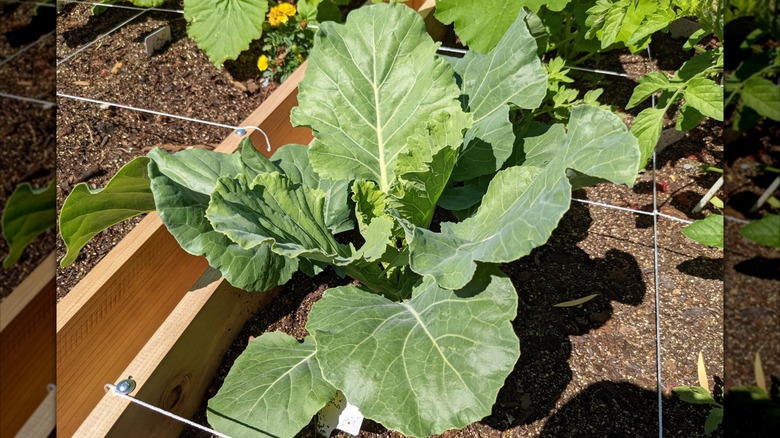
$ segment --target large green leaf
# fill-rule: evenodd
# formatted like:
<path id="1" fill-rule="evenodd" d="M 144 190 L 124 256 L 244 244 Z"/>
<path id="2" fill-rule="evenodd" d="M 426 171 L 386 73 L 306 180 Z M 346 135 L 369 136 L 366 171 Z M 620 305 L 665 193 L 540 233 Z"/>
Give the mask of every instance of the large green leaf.
<path id="1" fill-rule="evenodd" d="M 272 160 L 285 174 L 293 182 L 322 190 L 325 194 L 325 219 L 327 227 L 334 235 L 354 228 L 354 224 L 351 218 L 351 207 L 348 201 L 349 186 L 350 182 L 346 180 L 339 180 L 321 179 L 310 164 L 307 147 L 302 145 L 287 145 L 280 148 L 274 153 Z"/>
<path id="2" fill-rule="evenodd" d="M 750 240 L 770 247 L 780 248 L 780 215 L 768 214 L 761 219 L 754 221 L 740 229 L 740 234 Z"/>
<path id="3" fill-rule="evenodd" d="M 414 288 L 412 298 L 403 302 L 393 302 L 381 296 L 351 286 L 329 289 L 312 308 L 307 324 L 317 346 L 317 356 L 325 377 L 368 417 L 390 428 L 411 436 L 427 436 L 455 428 L 461 428 L 490 414 L 498 392 L 519 357 L 519 345 L 510 321 L 516 316 L 517 296 L 511 282 L 503 276 L 482 274 L 466 289 L 456 292 L 439 288 L 431 277 L 426 277 Z"/>
<path id="4" fill-rule="evenodd" d="M 455 30 L 460 39 L 471 49 L 482 53 L 486 53 L 496 46 L 515 20 L 524 6 L 537 13 L 542 5 L 553 11 L 560 11 L 571 0 L 553 0 L 549 1 L 535 0 L 437 0 L 435 17 L 444 24 L 454 24 Z"/>
<path id="5" fill-rule="evenodd" d="M 499 172 L 492 181 L 475 215 L 459 223 L 442 222 L 440 234 L 416 227 L 399 218 L 410 244 L 411 267 L 417 274 L 434 276 L 441 286 L 452 289 L 463 287 L 472 277 L 478 262 L 498 263 L 512 261 L 530 253 L 532 249 L 546 242 L 558 222 L 569 207 L 571 196 L 571 185 L 567 177 L 567 169 L 575 170 L 591 177 L 631 185 L 636 177 L 639 155 L 637 142 L 619 118 L 608 112 L 592 106 L 576 106 L 572 110 L 568 133 L 564 133 L 563 125 L 554 125 L 537 141 L 525 150 L 525 162 L 520 166 L 510 167 Z"/>
<path id="6" fill-rule="evenodd" d="M 226 235 L 243 249 L 251 251 L 259 247 L 269 246 L 278 254 L 291 258 L 300 257 L 341 266 L 345 266 L 363 258 L 370 260 L 378 259 L 383 253 L 391 233 L 392 221 L 387 217 L 374 219 L 368 227 L 365 236 L 366 242 L 359 252 L 350 246 L 339 243 L 327 227 L 324 207 L 325 195 L 323 191 L 292 182 L 288 177 L 279 173 L 261 173 L 251 182 L 243 175 L 219 178 L 205 214 L 215 229 Z"/>
<path id="7" fill-rule="evenodd" d="M 435 56 L 438 45 L 426 34 L 425 25 L 420 15 L 407 6 L 393 3 L 368 6 L 354 11 L 345 24 L 323 23 L 316 35 L 305 78 L 299 86 L 299 106 L 292 110 L 291 119 L 295 126 L 309 125 L 318 141 L 309 150 L 312 165 L 321 177 L 333 179 L 368 179 L 376 181 L 384 192 L 388 192 L 394 177 L 398 156 L 405 151 L 408 137 L 439 112 L 454 112 L 461 106 L 458 100 L 459 92 L 450 65 Z"/>
<path id="8" fill-rule="evenodd" d="M 711 214 L 702 220 L 697 220 L 683 228 L 682 234 L 691 239 L 697 242 L 714 247 L 723 248 L 724 242 L 723 215 Z"/>
<path id="9" fill-rule="evenodd" d="M 149 167 L 151 186 L 157 209 L 163 222 L 185 251 L 195 255 L 204 255 L 212 267 L 219 269 L 225 278 L 234 286 L 248 291 L 266 291 L 289 280 L 297 268 L 297 261 L 272 253 L 270 245 L 262 245 L 250 251 L 242 248 L 223 234 L 216 231 L 206 217 L 206 210 L 212 193 L 220 176 L 254 174 L 241 163 L 240 154 L 226 154 L 198 149 L 185 150 L 172 155 L 155 148 L 148 155 L 151 160 Z"/>
<path id="10" fill-rule="evenodd" d="M 33 239 L 55 225 L 56 217 L 56 187 L 52 181 L 47 187 L 40 189 L 35 189 L 28 183 L 23 183 L 18 186 L 8 199 L 2 213 L 2 233 L 9 246 L 9 253 L 3 262 L 3 267 L 9 267 L 16 263 L 25 249 Z"/>
<path id="11" fill-rule="evenodd" d="M 128 163 L 120 169 L 103 189 L 90 189 L 84 182 L 75 186 L 63 204 L 59 220 L 60 233 L 67 248 L 67 253 L 60 262 L 61 267 L 67 266 L 75 261 L 80 251 L 92 237 L 109 227 L 138 215 L 155 210 L 155 204 L 150 187 L 150 180 L 147 174 L 148 157 L 138 157 Z"/>
<path id="12" fill-rule="evenodd" d="M 235 437 L 292 437 L 311 421 L 312 417 L 329 401 L 336 396 L 336 391 L 323 377 L 315 356 L 316 348 L 310 337 L 301 342 L 290 336 L 280 332 L 270 332 L 250 341 L 247 347 L 236 360 L 218 393 L 208 403 L 207 415 L 209 423 L 219 432 Z"/>
<path id="13" fill-rule="evenodd" d="M 535 109 L 540 105 L 547 91 L 547 77 L 538 57 L 536 43 L 525 23 L 527 12 L 519 13 L 511 26 L 495 48 L 487 56 L 470 50 L 462 60 L 454 64 L 457 72 L 463 80 L 462 91 L 468 98 L 468 107 L 474 118 L 474 127 L 467 133 L 465 144 L 454 175 L 455 180 L 464 181 L 481 175 L 495 173 L 512 153 L 514 138 L 509 117 L 509 104 L 526 109 Z"/>
<path id="14" fill-rule="evenodd" d="M 185 19 L 188 23 L 188 36 L 193 39 L 209 58 L 217 67 L 221 66 L 225 60 L 236 59 L 241 52 L 248 49 L 251 42 L 262 37 L 262 28 L 268 8 L 268 0 L 184 0 L 184 13 Z"/>

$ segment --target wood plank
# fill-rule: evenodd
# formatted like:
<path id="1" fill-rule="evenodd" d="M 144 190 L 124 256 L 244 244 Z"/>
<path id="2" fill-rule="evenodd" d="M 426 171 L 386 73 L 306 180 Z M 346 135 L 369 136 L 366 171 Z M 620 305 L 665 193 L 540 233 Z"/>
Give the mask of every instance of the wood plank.
<path id="1" fill-rule="evenodd" d="M 55 256 L 53 252 L 24 280 L 0 306 L 0 436 L 14 436 L 31 416 L 48 394 L 47 385 L 54 383 L 55 379 L 54 354 L 55 350 L 55 337 L 52 329 L 55 321 Z"/>
<path id="2" fill-rule="evenodd" d="M 133 397 L 188 419 L 197 410 L 227 349 L 231 346 L 246 320 L 268 303 L 279 292 L 253 293 L 241 291 L 231 286 L 217 274 L 207 274 L 204 286 L 196 286 L 181 302 L 147 344 L 146 348 L 130 364 L 120 376 L 132 376 L 137 383 Z M 76 437 L 110 436 L 115 437 L 152 436 L 156 437 L 177 436 L 183 428 L 183 424 L 106 392 L 96 408 L 76 433 Z"/>
<path id="3" fill-rule="evenodd" d="M 48 438 L 55 429 L 56 417 L 56 389 L 51 389 L 45 398 L 36 409 L 34 413 L 29 417 L 21 429 L 16 434 L 16 438 Z"/>

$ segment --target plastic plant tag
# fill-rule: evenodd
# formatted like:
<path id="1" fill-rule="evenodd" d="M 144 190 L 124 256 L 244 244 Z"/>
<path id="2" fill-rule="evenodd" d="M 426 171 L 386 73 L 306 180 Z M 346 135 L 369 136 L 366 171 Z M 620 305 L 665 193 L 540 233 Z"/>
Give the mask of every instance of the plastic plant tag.
<path id="1" fill-rule="evenodd" d="M 359 432 L 364 418 L 357 407 L 349 403 L 341 392 L 338 392 L 337 396 L 327 404 L 323 408 L 318 414 L 317 419 L 317 428 L 320 434 L 328 438 L 333 430 L 337 429 L 352 435 L 357 436 Z"/>
<path id="2" fill-rule="evenodd" d="M 154 31 L 145 38 L 144 43 L 147 55 L 152 56 L 154 52 L 158 50 L 171 40 L 171 33 L 170 26 L 166 25 Z"/>

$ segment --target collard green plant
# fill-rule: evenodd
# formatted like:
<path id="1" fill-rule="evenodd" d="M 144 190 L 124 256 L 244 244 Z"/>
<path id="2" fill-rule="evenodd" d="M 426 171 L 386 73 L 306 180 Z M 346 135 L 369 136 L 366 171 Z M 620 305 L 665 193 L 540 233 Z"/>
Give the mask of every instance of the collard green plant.
<path id="1" fill-rule="evenodd" d="M 313 275 L 329 264 L 360 283 L 330 289 L 313 306 L 306 325 L 310 335 L 301 343 L 285 334 L 269 333 L 254 340 L 232 369 L 219 393 L 209 401 L 208 416 L 212 426 L 236 436 L 293 436 L 338 390 L 369 418 L 410 436 L 425 436 L 464 426 L 489 415 L 498 392 L 520 355 L 520 346 L 511 324 L 517 309 L 517 293 L 496 264 L 516 260 L 545 242 L 569 207 L 572 189 L 604 180 L 631 185 L 637 175 L 640 155 L 637 142 L 617 116 L 586 104 L 572 109 L 569 124 L 513 123 L 519 112 L 537 109 L 547 90 L 547 81 L 523 10 L 493 49 L 484 54 L 470 51 L 462 60 L 438 58 L 437 45 L 426 33 L 423 19 L 409 8 L 393 3 L 364 7 L 352 13 L 345 25 L 322 23 L 291 118 L 294 125 L 311 127 L 315 139 L 309 147 L 287 144 L 266 159 L 247 140 L 231 155 L 195 149 L 172 154 L 154 149 L 148 156 L 149 187 L 161 219 L 185 251 L 204 256 L 234 285 L 249 290 L 265 290 L 287 281 L 296 269 Z M 440 223 L 440 231 L 431 231 L 434 212 L 447 192 L 451 209 L 472 209 L 470 217 L 458 223 Z M 356 229 L 360 242 L 344 243 L 335 234 Z M 296 409 L 280 408 L 281 399 Z M 473 196 L 457 198 L 465 190 Z M 96 211 L 108 207 L 95 202 Z"/>
<path id="2" fill-rule="evenodd" d="M 23 183 L 18 186 L 8 199 L 2 213 L 2 233 L 9 247 L 9 253 L 3 261 L 3 267 L 8 268 L 17 262 L 25 249 L 36 237 L 55 226 L 56 216 L 55 187 L 52 181 L 47 187 L 35 190 L 29 183 Z"/>

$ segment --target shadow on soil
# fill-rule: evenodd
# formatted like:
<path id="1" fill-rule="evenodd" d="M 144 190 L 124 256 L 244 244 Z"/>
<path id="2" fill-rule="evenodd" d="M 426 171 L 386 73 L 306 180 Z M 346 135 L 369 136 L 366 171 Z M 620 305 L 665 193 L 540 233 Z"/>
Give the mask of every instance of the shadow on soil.
<path id="1" fill-rule="evenodd" d="M 569 336 L 582 335 L 605 324 L 613 315 L 612 300 L 635 306 L 642 302 L 646 289 L 640 268 L 633 255 L 617 250 L 609 250 L 604 258 L 594 259 L 576 245 L 587 236 L 592 219 L 587 208 L 581 204 L 573 204 L 547 243 L 519 261 L 504 265 L 503 270 L 511 277 L 519 295 L 519 312 L 514 324 L 521 346 L 521 356 L 512 374 L 508 377 L 495 405 L 493 414 L 483 422 L 500 430 L 512 425 L 529 424 L 548 415 L 573 377 L 569 363 L 572 347 Z M 594 293 L 599 295 L 582 305 L 571 307 L 553 307 L 558 303 L 574 300 Z"/>
<path id="2" fill-rule="evenodd" d="M 735 267 L 736 271 L 742 274 L 763 279 L 780 281 L 780 258 L 769 258 L 760 256 L 756 256 L 748 260 L 745 260 L 736 264 Z"/>
<path id="3" fill-rule="evenodd" d="M 592 258 L 576 245 L 587 236 L 592 219 L 586 206 L 574 203 L 547 243 L 519 261 L 501 267 L 512 279 L 520 298 L 518 315 L 514 323 L 521 347 L 521 357 L 499 393 L 492 415 L 481 422 L 495 429 L 502 430 L 548 418 L 541 436 L 657 436 L 657 393 L 626 382 L 602 381 L 592 385 L 578 394 L 561 409 L 552 414 L 553 408 L 572 379 L 573 372 L 568 363 L 573 349 L 569 336 L 585 334 L 604 325 L 613 315 L 613 301 L 634 306 L 641 305 L 646 292 L 646 285 L 636 258 L 631 254 L 614 249 L 608 250 L 604 258 Z M 706 414 L 700 406 L 692 407 L 672 398 L 666 400 L 672 419 L 680 410 L 682 419 L 674 428 L 680 431 L 680 424 L 694 418 L 685 431 L 687 437 L 701 434 Z M 616 344 L 605 348 L 604 362 L 623 360 L 621 347 Z M 599 296 L 579 306 L 553 307 L 558 303 L 574 300 L 595 293 Z M 578 370 L 578 373 L 592 373 L 592 370 Z M 654 345 L 647 349 L 654 354 Z"/>
<path id="4" fill-rule="evenodd" d="M 710 280 L 724 280 L 724 259 L 722 258 L 715 259 L 699 256 L 698 257 L 685 261 L 677 265 L 677 269 L 681 272 L 688 275 Z"/>

